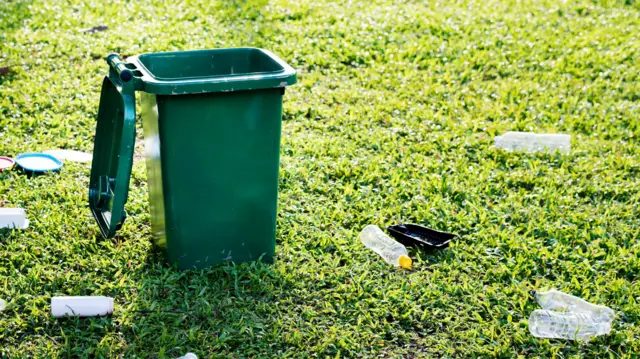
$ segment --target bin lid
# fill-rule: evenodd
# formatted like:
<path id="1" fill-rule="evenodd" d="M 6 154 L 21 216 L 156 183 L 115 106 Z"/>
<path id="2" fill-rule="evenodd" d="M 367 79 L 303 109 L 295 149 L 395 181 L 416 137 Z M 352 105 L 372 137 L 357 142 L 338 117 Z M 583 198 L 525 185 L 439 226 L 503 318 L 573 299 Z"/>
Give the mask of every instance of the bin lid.
<path id="1" fill-rule="evenodd" d="M 92 213 L 98 223 L 103 236 L 107 238 L 113 237 L 124 221 L 126 214 L 124 208 L 127 198 L 132 165 L 135 137 L 135 90 L 131 76 L 119 74 L 112 69 L 107 77 L 103 79 L 97 121 L 89 189 L 89 205 Z"/>

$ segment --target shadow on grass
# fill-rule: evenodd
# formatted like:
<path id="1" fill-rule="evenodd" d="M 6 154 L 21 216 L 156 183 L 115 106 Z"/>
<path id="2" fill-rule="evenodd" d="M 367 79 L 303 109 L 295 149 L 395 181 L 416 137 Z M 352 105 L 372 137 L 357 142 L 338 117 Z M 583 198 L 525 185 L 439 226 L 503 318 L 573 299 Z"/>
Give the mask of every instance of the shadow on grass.
<path id="1" fill-rule="evenodd" d="M 235 351 L 249 340 L 253 340 L 252 347 L 274 345 L 268 339 L 267 329 L 273 320 L 278 320 L 275 311 L 283 311 L 278 306 L 279 295 L 286 292 L 285 288 L 289 285 L 288 280 L 279 274 L 272 265 L 259 262 L 217 265 L 206 269 L 183 271 L 168 265 L 161 250 L 153 245 L 143 266 L 131 274 L 137 287 L 117 302 L 121 307 L 117 317 L 116 324 L 127 339 L 126 357 L 169 358 L 180 356 L 187 352 L 194 352 L 200 357 L 208 358 L 217 351 Z M 285 302 L 293 299 L 288 297 Z"/>

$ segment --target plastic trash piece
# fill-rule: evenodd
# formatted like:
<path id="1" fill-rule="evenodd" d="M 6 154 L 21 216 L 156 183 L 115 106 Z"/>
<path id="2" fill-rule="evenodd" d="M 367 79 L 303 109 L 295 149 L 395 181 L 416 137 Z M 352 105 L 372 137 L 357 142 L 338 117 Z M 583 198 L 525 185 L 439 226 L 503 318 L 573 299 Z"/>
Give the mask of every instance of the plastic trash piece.
<path id="1" fill-rule="evenodd" d="M 613 321 L 615 317 L 615 313 L 611 308 L 604 306 L 590 303 L 578 297 L 555 290 L 552 290 L 546 291 L 535 291 L 534 296 L 539 305 L 546 310 L 563 310 L 568 312 L 584 314 L 591 316 L 596 319 L 603 321 Z"/>
<path id="2" fill-rule="evenodd" d="M 63 165 L 63 163 L 55 157 L 51 155 L 42 153 L 24 153 L 26 154 L 21 154 L 16 157 L 15 162 L 26 171 L 35 172 L 39 172 L 56 171 L 60 169 Z"/>
<path id="3" fill-rule="evenodd" d="M 14 166 L 15 162 L 12 158 L 4 156 L 0 156 L 0 172 L 11 169 Z"/>
<path id="4" fill-rule="evenodd" d="M 422 226 L 414 224 L 399 224 L 388 227 L 389 233 L 399 242 L 407 246 L 419 246 L 428 249 L 440 249 L 448 247 L 450 241 L 458 235 L 435 230 Z"/>
<path id="5" fill-rule="evenodd" d="M 543 151 L 553 152 L 557 150 L 568 155 L 570 152 L 570 148 L 571 136 L 566 134 L 538 134 L 531 132 L 512 132 L 510 131 L 501 136 L 495 136 L 495 146 L 510 151 L 519 151 L 536 152 Z"/>
<path id="6" fill-rule="evenodd" d="M 570 312 L 558 312 L 547 310 L 534 310 L 529 318 L 529 331 L 534 337 L 543 338 L 549 338 L 566 339 L 582 341 L 587 341 L 596 336 L 609 334 L 611 330 L 611 321 L 601 321 L 596 317 L 591 316 L 587 314 Z"/>
<path id="7" fill-rule="evenodd" d="M 529 319 L 529 331 L 534 337 L 547 338 L 572 339 L 583 341 L 587 341 L 595 336 L 607 334 L 611 331 L 613 321 L 616 313 L 610 308 L 590 303 L 580 298 L 555 290 L 536 291 L 532 294 L 543 309 L 532 312 Z"/>
<path id="8" fill-rule="evenodd" d="M 2 299 L 0 299 L 0 312 L 4 311 L 7 305 L 6 301 L 5 301 Z"/>
<path id="9" fill-rule="evenodd" d="M 61 161 L 65 161 L 66 160 L 74 162 L 91 162 L 93 157 L 92 154 L 74 150 L 56 149 L 54 150 L 48 150 L 43 152 L 43 153 L 51 155 Z"/>
<path id="10" fill-rule="evenodd" d="M 104 316 L 112 313 L 114 308 L 114 303 L 113 298 L 101 296 L 61 296 L 59 297 L 52 297 L 51 302 L 51 312 L 54 317 L 74 316 L 79 317 Z"/>
<path id="11" fill-rule="evenodd" d="M 404 245 L 397 242 L 385 234 L 378 226 L 373 225 L 369 225 L 364 228 L 360 234 L 360 240 L 366 247 L 372 250 L 382 257 L 389 264 L 407 269 L 411 268 L 412 262 Z"/>
<path id="12" fill-rule="evenodd" d="M 198 357 L 193 353 L 187 353 L 183 356 L 176 359 L 198 359 Z"/>
<path id="13" fill-rule="evenodd" d="M 29 225 L 29 221 L 26 217 L 26 213 L 24 209 L 20 208 L 0 208 L 0 228 L 5 228 L 26 229 Z"/>

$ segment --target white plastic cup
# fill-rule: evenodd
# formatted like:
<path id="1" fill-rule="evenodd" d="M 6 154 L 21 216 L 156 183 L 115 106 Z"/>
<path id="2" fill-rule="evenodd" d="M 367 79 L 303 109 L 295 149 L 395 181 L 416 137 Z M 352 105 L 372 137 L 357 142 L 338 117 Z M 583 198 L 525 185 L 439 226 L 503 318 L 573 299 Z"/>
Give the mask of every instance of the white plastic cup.
<path id="1" fill-rule="evenodd" d="M 51 311 L 53 317 L 58 317 L 73 316 L 80 317 L 103 316 L 113 313 L 114 305 L 113 298 L 101 296 L 63 296 L 61 297 L 52 297 L 51 302 Z"/>

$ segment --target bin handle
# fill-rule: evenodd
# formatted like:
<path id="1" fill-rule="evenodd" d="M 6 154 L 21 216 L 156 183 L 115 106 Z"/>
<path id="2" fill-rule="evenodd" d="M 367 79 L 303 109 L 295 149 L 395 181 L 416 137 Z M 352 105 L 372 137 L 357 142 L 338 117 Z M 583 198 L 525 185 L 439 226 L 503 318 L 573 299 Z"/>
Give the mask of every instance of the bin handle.
<path id="1" fill-rule="evenodd" d="M 115 54 L 111 54 L 107 56 L 106 60 L 112 70 L 116 73 L 118 78 L 123 82 L 128 82 L 133 78 L 133 74 L 130 69 L 127 68 L 125 62 L 121 59 L 119 55 Z"/>

